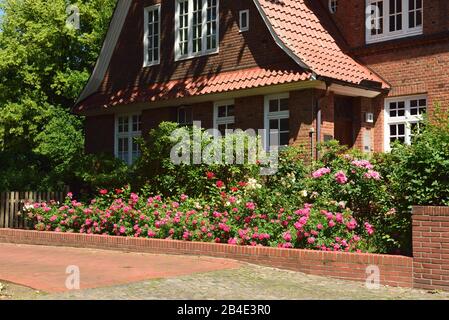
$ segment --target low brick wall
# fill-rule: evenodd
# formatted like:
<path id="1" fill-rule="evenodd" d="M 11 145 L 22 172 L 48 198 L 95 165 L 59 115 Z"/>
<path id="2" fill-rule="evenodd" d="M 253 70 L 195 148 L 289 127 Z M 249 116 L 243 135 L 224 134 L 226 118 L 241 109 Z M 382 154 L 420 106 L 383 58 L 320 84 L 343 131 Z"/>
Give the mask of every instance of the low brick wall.
<path id="1" fill-rule="evenodd" d="M 414 274 L 413 272 L 414 287 L 423 289 L 440 290 L 444 290 L 449 291 L 449 207 L 413 207 L 413 225 L 412 229 L 413 235 L 413 258 Z"/>
<path id="2" fill-rule="evenodd" d="M 4 229 L 0 229 L 0 243 L 11 243 L 56 246 L 64 246 L 128 251 L 164 254 L 204 255 L 208 256 L 227 258 L 248 262 L 256 264 L 303 272 L 309 274 L 331 277 L 335 278 L 365 282 L 367 278 L 367 267 L 374 265 L 380 269 L 380 282 L 384 285 L 408 287 L 412 287 L 412 271 L 413 259 L 408 257 L 370 254 L 361 254 L 337 252 L 326 252 L 306 250 L 284 249 L 261 247 L 246 247 L 209 243 L 174 241 L 151 239 L 117 237 L 79 234 L 73 234 Z"/>

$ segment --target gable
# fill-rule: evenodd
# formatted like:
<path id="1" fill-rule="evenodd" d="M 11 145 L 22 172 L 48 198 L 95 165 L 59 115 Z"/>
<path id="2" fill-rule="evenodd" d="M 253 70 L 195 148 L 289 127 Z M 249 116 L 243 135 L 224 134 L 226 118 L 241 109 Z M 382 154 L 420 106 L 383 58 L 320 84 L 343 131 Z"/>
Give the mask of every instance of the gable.
<path id="1" fill-rule="evenodd" d="M 252 0 L 233 1 L 225 0 L 220 1 L 220 46 L 217 54 L 179 61 L 175 61 L 174 50 L 174 24 L 175 0 L 152 0 L 140 1 L 122 0 L 118 3 L 128 2 L 129 6 L 121 5 L 127 12 L 120 35 L 116 40 L 115 48 L 110 57 L 105 56 L 98 60 L 104 62 L 109 58 L 108 66 L 103 75 L 99 71 L 91 79 L 89 87 L 80 97 L 79 102 L 95 92 L 113 92 L 118 90 L 135 88 L 158 83 L 167 83 L 174 80 L 196 78 L 203 76 L 215 76 L 222 73 L 245 69 L 251 69 L 257 67 L 283 71 L 288 70 L 302 71 L 303 69 L 280 48 L 274 43 L 271 35 L 267 29 Z M 161 60 L 159 65 L 143 68 L 143 32 L 143 16 L 144 8 L 159 3 L 161 4 Z M 238 26 L 239 10 L 250 10 L 250 28 L 248 32 L 240 33 Z"/>
<path id="2" fill-rule="evenodd" d="M 218 53 L 175 62 L 175 38 L 174 34 L 175 8 L 175 0 L 119 0 L 108 34 L 94 72 L 78 101 L 75 111 L 79 111 L 90 106 L 82 102 L 94 94 L 102 96 L 90 100 L 98 104 L 110 105 L 111 97 L 126 96 L 130 97 L 141 96 L 151 100 L 162 95 L 169 88 L 180 88 L 183 94 L 203 94 L 210 91 L 203 88 L 211 85 L 208 81 L 224 90 L 232 90 L 242 84 L 221 88 L 228 81 L 225 75 L 240 74 L 243 82 L 248 80 L 250 84 L 268 85 L 284 81 L 325 79 L 333 79 L 359 85 L 366 81 L 375 82 L 387 87 L 386 83 L 372 72 L 344 53 L 331 34 L 330 30 L 323 25 L 322 17 L 318 16 L 307 0 L 244 0 L 238 1 L 220 0 L 219 39 L 220 46 Z M 160 64 L 148 67 L 143 67 L 144 55 L 143 43 L 144 33 L 143 18 L 144 8 L 156 4 L 161 4 L 161 25 Z M 238 31 L 239 10 L 250 10 L 250 31 L 242 33 Z M 201 90 L 189 90 L 197 80 L 201 78 Z M 264 81 L 250 81 L 253 74 L 261 74 Z M 251 76 L 237 71 L 248 70 Z M 123 99 L 117 99 L 119 104 L 126 101 Z M 278 74 L 284 74 L 283 79 L 279 78 Z"/>

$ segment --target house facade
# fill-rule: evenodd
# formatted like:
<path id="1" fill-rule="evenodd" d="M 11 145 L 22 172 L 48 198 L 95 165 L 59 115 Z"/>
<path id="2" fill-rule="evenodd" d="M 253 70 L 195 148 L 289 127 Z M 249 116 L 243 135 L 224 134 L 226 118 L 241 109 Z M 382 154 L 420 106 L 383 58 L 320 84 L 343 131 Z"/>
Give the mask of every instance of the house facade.
<path id="1" fill-rule="evenodd" d="M 132 138 L 144 135 L 163 121 L 173 121 L 185 125 L 200 120 L 203 128 L 230 129 L 258 129 L 277 130 L 278 134 L 271 143 L 283 145 L 303 145 L 315 155 L 314 148 L 318 142 L 335 139 L 346 145 L 370 152 L 388 151 L 392 141 L 398 140 L 408 143 L 423 114 L 437 101 L 445 106 L 448 98 L 444 66 L 448 65 L 449 39 L 448 3 L 444 0 L 239 0 L 119 0 L 99 58 L 92 75 L 73 111 L 86 116 L 86 151 L 90 153 L 107 152 L 131 164 L 140 153 Z"/>

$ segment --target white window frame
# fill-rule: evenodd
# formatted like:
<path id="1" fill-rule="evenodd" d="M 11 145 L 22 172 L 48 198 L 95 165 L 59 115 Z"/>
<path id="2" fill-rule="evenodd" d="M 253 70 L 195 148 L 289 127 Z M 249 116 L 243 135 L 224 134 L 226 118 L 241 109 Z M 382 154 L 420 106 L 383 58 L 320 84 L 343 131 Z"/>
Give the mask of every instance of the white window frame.
<path id="1" fill-rule="evenodd" d="M 235 125 L 235 115 L 233 116 L 222 117 L 218 117 L 219 112 L 219 108 L 225 106 L 234 106 L 234 112 L 235 110 L 235 100 L 231 99 L 233 100 L 230 100 L 218 101 L 214 103 L 214 129 L 218 130 L 219 126 L 222 125 Z"/>
<path id="2" fill-rule="evenodd" d="M 264 97 L 264 127 L 266 132 L 265 134 L 264 145 L 266 150 L 269 150 L 270 144 L 269 145 L 270 139 L 270 120 L 275 120 L 290 119 L 290 109 L 291 107 L 289 103 L 289 110 L 285 111 L 274 112 L 270 112 L 269 109 L 270 101 L 273 100 L 290 99 L 290 93 L 282 93 L 280 94 L 268 95 Z M 285 146 L 279 145 L 280 149 Z M 291 132 L 291 128 L 289 128 L 289 132 Z"/>
<path id="3" fill-rule="evenodd" d="M 426 99 L 426 110 L 429 111 L 429 101 L 427 95 L 414 95 L 410 96 L 406 96 L 390 98 L 385 99 L 384 118 L 384 151 L 388 152 L 391 151 L 390 132 L 390 125 L 405 124 L 405 144 L 411 144 L 412 132 L 411 128 L 411 124 L 418 123 L 423 120 L 423 116 L 419 114 L 419 110 L 417 115 L 411 115 L 410 110 L 410 104 L 412 100 L 419 100 Z M 405 102 L 405 112 L 404 116 L 398 117 L 390 117 L 390 102 Z"/>
<path id="4" fill-rule="evenodd" d="M 338 8 L 338 0 L 329 0 L 328 6 L 329 4 L 329 9 L 330 13 L 335 14 L 337 12 Z"/>
<path id="5" fill-rule="evenodd" d="M 160 64 L 161 54 L 161 17 L 161 4 L 154 5 L 144 8 L 144 63 L 144 67 L 154 66 Z M 158 37 L 158 60 L 149 60 L 149 23 L 148 14 L 152 11 L 158 11 L 158 20 L 159 26 L 157 35 Z"/>
<path id="6" fill-rule="evenodd" d="M 422 22 L 420 26 L 409 28 L 409 0 L 402 0 L 402 29 L 390 33 L 390 19 L 389 9 L 391 0 L 366 0 L 366 24 L 365 28 L 366 32 L 366 43 L 368 44 L 390 40 L 418 35 L 423 34 L 424 14 L 424 8 L 420 9 L 422 10 Z M 383 2 L 383 34 L 372 35 L 370 27 L 371 23 L 370 16 L 370 9 L 372 4 L 378 2 Z M 423 7 L 424 3 L 423 2 L 422 7 Z"/>
<path id="7" fill-rule="evenodd" d="M 135 159 L 133 159 L 133 142 L 135 138 L 140 138 L 142 135 L 142 115 L 139 113 L 134 113 L 130 114 L 117 114 L 115 117 L 115 130 L 114 147 L 114 151 L 115 157 L 124 161 L 129 165 L 133 163 Z M 121 138 L 128 138 L 128 151 L 127 159 L 121 159 L 119 152 L 119 142 Z M 120 118 L 127 118 L 128 122 L 128 132 L 119 132 L 119 122 Z M 136 116 L 140 117 L 140 126 L 138 131 L 133 131 L 133 125 L 134 123 L 132 118 Z M 140 149 L 137 153 L 140 154 Z"/>
<path id="8" fill-rule="evenodd" d="M 215 54 L 219 52 L 220 36 L 220 23 L 219 12 L 220 12 L 219 5 L 221 1 L 217 0 L 216 13 L 216 48 L 207 50 L 207 0 L 203 0 L 202 15 L 202 51 L 193 54 L 193 0 L 188 0 L 188 53 L 184 55 L 181 54 L 179 46 L 180 37 L 179 36 L 179 29 L 180 25 L 179 16 L 179 4 L 182 0 L 175 0 L 175 60 L 176 61 L 184 60 L 207 55 Z"/>
<path id="9" fill-rule="evenodd" d="M 250 21 L 249 10 L 243 10 L 239 11 L 239 32 L 245 32 L 249 31 L 249 23 Z M 246 27 L 243 28 L 242 26 L 243 24 L 243 17 L 246 13 L 246 19 L 245 24 L 246 22 Z"/>

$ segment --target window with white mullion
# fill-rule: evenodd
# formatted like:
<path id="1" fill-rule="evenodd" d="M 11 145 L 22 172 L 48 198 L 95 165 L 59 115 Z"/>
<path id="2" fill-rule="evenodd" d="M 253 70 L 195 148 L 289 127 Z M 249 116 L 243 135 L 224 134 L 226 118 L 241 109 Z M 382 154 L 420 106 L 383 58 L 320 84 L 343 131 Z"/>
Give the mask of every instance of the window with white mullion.
<path id="1" fill-rule="evenodd" d="M 130 165 L 140 156 L 140 149 L 138 144 L 135 139 L 141 137 L 141 115 L 134 114 L 136 115 L 123 115 L 117 116 L 116 121 L 116 128 L 115 151 L 116 157 L 120 159 Z"/>
<path id="2" fill-rule="evenodd" d="M 217 14 L 218 10 L 218 5 L 217 0 L 204 0 L 206 3 L 206 48 L 208 51 L 217 49 L 217 21 L 218 17 Z"/>
<path id="3" fill-rule="evenodd" d="M 184 59 L 212 53 L 218 51 L 218 0 L 176 0 L 176 60 Z"/>
<path id="4" fill-rule="evenodd" d="M 160 5 L 155 5 L 144 9 L 145 17 L 144 21 L 145 25 L 145 30 L 144 47 L 145 51 L 144 54 L 145 58 L 144 65 L 149 66 L 159 64 L 160 60 Z"/>
<path id="5" fill-rule="evenodd" d="M 271 147 L 276 146 L 286 146 L 289 144 L 290 136 L 290 123 L 289 100 L 289 94 L 279 94 L 281 95 L 267 96 L 265 99 L 265 128 L 267 131 L 267 146 Z"/>
<path id="6" fill-rule="evenodd" d="M 408 13 L 409 17 L 408 20 L 409 24 L 408 28 L 415 28 L 421 26 L 422 26 L 422 0 L 410 0 L 409 2 Z"/>
<path id="7" fill-rule="evenodd" d="M 390 32 L 394 32 L 403 30 L 403 15 L 402 0 L 389 0 L 389 30 Z"/>
<path id="8" fill-rule="evenodd" d="M 413 137 L 417 130 L 423 127 L 422 126 L 421 122 L 427 110 L 427 97 L 423 96 L 413 96 L 409 97 L 405 97 L 386 100 L 385 121 L 386 125 L 385 130 L 385 137 L 386 151 L 390 151 L 392 143 L 396 141 L 407 144 L 411 144 L 413 141 Z"/>
<path id="9" fill-rule="evenodd" d="M 228 101 L 224 101 L 215 103 L 214 108 L 214 128 L 219 130 L 223 136 L 227 134 L 226 130 L 231 130 L 235 129 L 235 104 L 233 100 Z"/>
<path id="10" fill-rule="evenodd" d="M 189 11 L 189 0 L 178 0 L 177 10 L 178 14 L 177 13 L 178 25 L 177 29 L 178 45 L 179 55 L 183 56 L 184 55 L 188 55 L 189 51 L 189 32 L 190 32 L 189 28 L 190 22 Z"/>
<path id="11" fill-rule="evenodd" d="M 383 0 L 381 1 L 376 1 L 371 3 L 370 11 L 371 19 L 370 23 L 371 29 L 371 36 L 373 36 L 382 35 L 384 31 L 384 5 Z"/>
<path id="12" fill-rule="evenodd" d="M 192 2 L 193 6 L 192 11 L 192 27 L 193 31 L 192 46 L 192 52 L 195 53 L 201 52 L 203 47 L 203 0 L 193 0 Z"/>
<path id="13" fill-rule="evenodd" d="M 366 35 L 366 39 L 367 43 L 371 43 L 415 35 L 422 34 L 423 30 L 423 15 L 422 0 L 366 0 L 366 12 L 367 16 Z"/>

